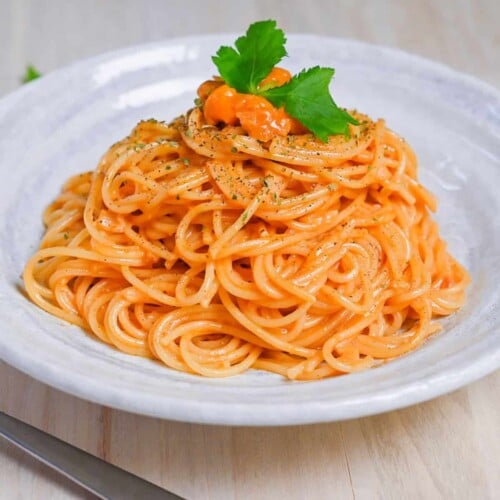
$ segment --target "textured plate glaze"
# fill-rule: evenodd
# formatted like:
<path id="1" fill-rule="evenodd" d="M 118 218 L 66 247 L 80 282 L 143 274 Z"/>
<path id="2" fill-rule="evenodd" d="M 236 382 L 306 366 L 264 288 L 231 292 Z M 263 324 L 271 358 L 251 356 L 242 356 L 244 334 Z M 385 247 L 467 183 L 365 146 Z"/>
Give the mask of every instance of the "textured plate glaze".
<path id="1" fill-rule="evenodd" d="M 310 383 L 289 382 L 266 372 L 252 371 L 234 378 L 212 380 L 173 371 L 153 361 L 125 355 L 38 309 L 23 294 L 20 274 L 27 257 L 35 250 L 42 232 L 41 213 L 69 175 L 94 168 L 101 154 L 116 140 L 125 136 L 140 118 L 170 119 L 191 107 L 197 84 L 215 73 L 210 57 L 222 43 L 231 43 L 235 36 L 200 36 L 132 48 L 77 63 L 29 84 L 0 101 L 0 165 L 3 181 L 0 186 L 0 319 L 0 358 L 40 380 L 72 394 L 116 408 L 169 419 L 219 424 L 278 425 L 331 421 L 372 414 L 413 404 L 443 394 L 481 377 L 500 366 L 500 97 L 497 91 L 472 78 L 457 73 L 445 67 L 399 51 L 355 42 L 310 36 L 289 36 L 287 67 L 294 71 L 316 64 L 334 66 L 337 70 L 332 93 L 343 106 L 356 108 L 374 117 L 385 117 L 389 126 L 405 137 L 415 149 L 420 160 L 422 181 L 440 197 L 437 217 L 454 254 L 469 268 L 473 279 L 465 309 L 444 321 L 444 331 L 413 353 L 381 367 L 361 373 Z"/>

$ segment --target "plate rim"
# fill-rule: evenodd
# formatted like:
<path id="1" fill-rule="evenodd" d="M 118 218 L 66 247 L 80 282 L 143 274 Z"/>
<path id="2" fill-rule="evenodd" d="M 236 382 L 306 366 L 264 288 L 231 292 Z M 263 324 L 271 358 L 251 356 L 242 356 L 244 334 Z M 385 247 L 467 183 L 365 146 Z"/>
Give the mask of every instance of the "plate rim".
<path id="1" fill-rule="evenodd" d="M 67 72 L 81 65 L 93 63 L 113 57 L 122 56 L 132 52 L 143 51 L 169 45 L 184 43 L 191 43 L 196 40 L 216 40 L 224 38 L 237 38 L 242 33 L 232 32 L 222 32 L 220 33 L 205 33 L 168 38 L 136 44 L 132 44 L 98 53 L 87 57 L 81 58 L 45 73 L 41 77 L 22 85 L 18 88 L 0 96 L 0 113 L 3 103 L 15 96 L 21 96 L 24 92 L 28 93 L 50 79 L 56 78 L 60 74 Z M 369 49 L 379 49 L 384 52 L 388 52 L 400 57 L 413 59 L 414 61 L 428 66 L 459 79 L 464 83 L 468 83 L 500 100 L 500 89 L 490 82 L 485 81 L 471 73 L 457 69 L 444 62 L 393 46 L 381 43 L 373 43 L 349 37 L 340 37 L 303 32 L 287 33 L 287 40 L 299 39 L 326 40 L 336 43 L 343 43 Z"/>

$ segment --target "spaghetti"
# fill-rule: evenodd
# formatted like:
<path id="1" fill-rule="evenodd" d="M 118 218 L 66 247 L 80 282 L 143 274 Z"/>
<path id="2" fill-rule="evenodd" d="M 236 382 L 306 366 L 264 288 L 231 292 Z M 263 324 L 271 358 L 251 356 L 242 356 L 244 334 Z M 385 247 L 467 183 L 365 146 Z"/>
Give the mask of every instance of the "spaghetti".
<path id="1" fill-rule="evenodd" d="M 53 315 L 80 326 L 126 353 L 154 358 L 174 369 L 210 377 L 232 376 L 251 368 L 267 370 L 291 379 L 317 379 L 369 368 L 412 351 L 441 328 L 432 318 L 451 314 L 463 305 L 469 273 L 449 254 L 429 211 L 435 211 L 436 199 L 418 183 L 416 156 L 408 144 L 379 121 L 356 114 L 360 125 L 350 127 L 350 137 L 332 135 L 325 144 L 308 133 L 277 135 L 265 143 L 254 138 L 236 124 L 222 127 L 208 124 L 201 109 L 196 108 L 169 124 L 152 120 L 140 122 L 128 137 L 112 146 L 102 158 L 96 170 L 69 178 L 57 199 L 46 210 L 43 218 L 46 228 L 39 250 L 28 260 L 24 272 L 25 287 L 33 302 Z"/>

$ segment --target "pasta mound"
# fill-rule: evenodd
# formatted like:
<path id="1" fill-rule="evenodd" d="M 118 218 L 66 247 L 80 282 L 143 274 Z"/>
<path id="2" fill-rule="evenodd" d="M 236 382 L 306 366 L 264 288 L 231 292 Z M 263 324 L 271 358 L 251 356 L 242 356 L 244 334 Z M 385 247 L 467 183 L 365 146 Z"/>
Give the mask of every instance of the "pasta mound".
<path id="1" fill-rule="evenodd" d="M 112 146 L 94 171 L 71 177 L 43 215 L 46 230 L 38 250 L 27 263 L 23 277 L 30 299 L 48 312 L 81 327 L 124 352 L 156 359 L 173 369 L 210 377 L 232 376 L 251 368 L 267 370 L 291 379 L 318 379 L 372 367 L 413 350 L 441 328 L 435 317 L 451 314 L 464 304 L 468 273 L 449 253 L 430 214 L 436 207 L 436 199 L 418 182 L 416 157 L 409 145 L 379 121 L 355 114 L 361 125 L 351 127 L 350 137 L 332 136 L 325 144 L 309 134 L 291 135 L 261 142 L 248 136 L 239 126 L 218 127 L 207 124 L 197 107 L 169 124 L 152 120 L 140 122 L 128 137 Z"/>

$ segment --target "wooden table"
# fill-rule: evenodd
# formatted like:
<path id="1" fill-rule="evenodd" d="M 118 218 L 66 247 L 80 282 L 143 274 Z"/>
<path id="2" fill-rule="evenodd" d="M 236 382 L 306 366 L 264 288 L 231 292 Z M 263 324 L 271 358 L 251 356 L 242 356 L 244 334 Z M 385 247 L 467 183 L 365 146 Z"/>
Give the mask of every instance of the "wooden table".
<path id="1" fill-rule="evenodd" d="M 434 401 L 378 416 L 338 423 L 286 428 L 236 428 L 186 424 L 143 417 L 89 403 L 46 386 L 8 366 L 0 364 L 0 409 L 190 499 L 277 499 L 354 498 L 359 499 L 446 498 L 475 499 L 498 498 L 500 488 L 500 372 Z M 315 0 L 304 2 L 280 1 L 167 1 L 106 0 L 0 0 L 0 95 L 15 90 L 28 61 L 46 72 L 78 59 L 127 45 L 195 33 L 244 30 L 251 21 L 273 17 L 288 32 L 307 32 L 353 38 L 395 46 L 442 62 L 500 87 L 500 2 L 468 0 L 403 2 L 399 1 L 355 1 L 335 2 Z M 0 498 L 45 499 L 88 498 L 82 489 L 0 440 Z"/>

